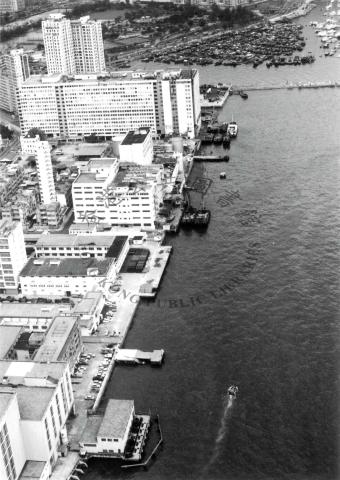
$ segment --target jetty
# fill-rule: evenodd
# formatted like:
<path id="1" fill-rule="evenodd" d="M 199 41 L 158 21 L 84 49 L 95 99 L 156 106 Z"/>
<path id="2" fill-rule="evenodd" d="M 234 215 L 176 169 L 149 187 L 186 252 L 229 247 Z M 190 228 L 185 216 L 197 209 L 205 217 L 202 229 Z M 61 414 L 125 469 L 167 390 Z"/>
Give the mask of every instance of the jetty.
<path id="1" fill-rule="evenodd" d="M 192 158 L 194 158 L 194 161 L 201 162 L 221 162 L 225 161 L 228 162 L 229 160 L 229 156 L 227 155 L 223 156 L 213 155 L 196 155 Z"/>
<path id="2" fill-rule="evenodd" d="M 324 82 L 304 82 L 288 83 L 273 85 L 260 85 L 238 86 L 233 87 L 233 94 L 239 94 L 242 90 L 243 92 L 252 91 L 258 91 L 286 89 L 301 89 L 316 88 L 314 89 L 321 88 L 331 88 L 340 87 L 340 81 L 326 81 Z"/>
<path id="3" fill-rule="evenodd" d="M 164 357 L 164 353 L 165 353 L 163 349 L 158 350 L 154 350 L 151 352 L 144 352 L 140 350 L 134 349 L 118 349 L 117 347 L 116 354 L 116 364 L 128 364 L 135 365 L 148 363 L 152 365 L 161 365 L 163 361 Z"/>

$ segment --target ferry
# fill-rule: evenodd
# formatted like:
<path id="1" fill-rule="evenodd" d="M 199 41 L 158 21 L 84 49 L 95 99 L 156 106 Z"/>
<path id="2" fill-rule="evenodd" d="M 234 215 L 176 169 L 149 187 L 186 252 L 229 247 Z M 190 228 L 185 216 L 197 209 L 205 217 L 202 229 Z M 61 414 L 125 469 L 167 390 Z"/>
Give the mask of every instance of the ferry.
<path id="1" fill-rule="evenodd" d="M 236 138 L 238 133 L 238 127 L 236 122 L 234 121 L 233 121 L 229 123 L 228 128 L 228 132 L 227 132 L 230 136 L 232 138 Z"/>
<path id="2" fill-rule="evenodd" d="M 238 391 L 238 387 L 234 385 L 231 385 L 228 389 L 228 394 L 229 398 L 233 398 L 234 397 L 236 399 Z"/>

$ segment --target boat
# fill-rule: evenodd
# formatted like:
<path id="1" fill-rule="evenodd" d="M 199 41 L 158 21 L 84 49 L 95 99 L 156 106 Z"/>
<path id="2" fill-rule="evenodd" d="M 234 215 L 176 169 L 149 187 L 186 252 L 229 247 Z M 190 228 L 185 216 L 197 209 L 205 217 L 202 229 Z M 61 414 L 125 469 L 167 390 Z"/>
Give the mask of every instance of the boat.
<path id="1" fill-rule="evenodd" d="M 221 172 L 220 175 L 220 179 L 226 179 L 226 172 Z"/>
<path id="2" fill-rule="evenodd" d="M 228 131 L 227 133 L 231 136 L 229 137 L 233 138 L 237 137 L 238 131 L 238 127 L 236 122 L 234 121 L 233 121 L 229 123 L 228 127 Z"/>
<path id="3" fill-rule="evenodd" d="M 230 136 L 228 133 L 223 136 L 223 146 L 224 148 L 228 148 L 230 145 Z"/>
<path id="4" fill-rule="evenodd" d="M 242 91 L 239 92 L 240 97 L 244 99 L 248 99 L 248 94 L 246 92 Z"/>
<path id="5" fill-rule="evenodd" d="M 236 399 L 238 391 L 238 387 L 234 385 L 231 385 L 228 389 L 228 395 L 230 399 L 233 398 L 235 398 Z"/>
<path id="6" fill-rule="evenodd" d="M 223 135 L 221 134 L 216 134 L 214 138 L 214 142 L 215 144 L 219 144 L 222 143 L 223 139 Z"/>

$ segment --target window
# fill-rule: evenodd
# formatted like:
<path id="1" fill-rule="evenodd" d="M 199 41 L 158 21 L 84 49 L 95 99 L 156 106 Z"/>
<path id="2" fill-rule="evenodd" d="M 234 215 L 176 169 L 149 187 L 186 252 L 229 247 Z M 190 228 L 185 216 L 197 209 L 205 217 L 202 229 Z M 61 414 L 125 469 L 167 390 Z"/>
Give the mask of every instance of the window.
<path id="1" fill-rule="evenodd" d="M 12 450 L 8 433 L 7 424 L 5 422 L 0 434 L 0 438 L 1 452 L 7 476 L 7 480 L 16 480 L 16 472 L 14 463 Z"/>

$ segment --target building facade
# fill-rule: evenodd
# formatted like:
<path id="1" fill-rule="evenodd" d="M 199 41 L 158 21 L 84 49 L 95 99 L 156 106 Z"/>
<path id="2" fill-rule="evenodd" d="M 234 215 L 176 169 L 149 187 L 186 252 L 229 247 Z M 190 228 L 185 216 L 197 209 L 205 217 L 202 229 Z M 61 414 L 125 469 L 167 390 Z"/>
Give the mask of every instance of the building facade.
<path id="1" fill-rule="evenodd" d="M 0 292 L 4 293 L 11 292 L 16 292 L 18 287 L 18 280 L 19 274 L 27 261 L 22 224 L 18 222 L 11 222 L 7 220 L 2 220 L 0 223 Z"/>
<path id="2" fill-rule="evenodd" d="M 30 73 L 28 55 L 24 53 L 24 49 L 16 49 L 18 50 L 13 50 L 8 54 L 4 54 L 0 56 L 0 109 L 4 110 L 11 113 L 17 113 L 17 105 L 16 88 L 25 80 L 29 77 Z"/>
<path id="3" fill-rule="evenodd" d="M 75 222 L 87 222 L 104 223 L 114 226 L 136 226 L 148 229 L 155 229 L 155 221 L 163 196 L 163 166 L 159 165 L 142 166 L 131 164 L 121 167 L 118 172 L 118 163 L 113 159 L 108 159 L 107 167 L 103 172 L 98 172 L 98 167 L 102 170 L 102 159 L 97 161 L 89 161 L 88 172 L 81 172 L 73 184 L 72 189 Z"/>
<path id="4" fill-rule="evenodd" d="M 80 18 L 79 20 L 68 20 L 63 14 L 58 13 L 51 14 L 49 19 L 42 22 L 42 28 L 46 59 L 48 73 L 60 73 L 68 75 L 101 72 L 105 71 L 105 65 L 104 50 L 101 26 L 101 22 L 92 20 L 88 16 Z"/>
<path id="5" fill-rule="evenodd" d="M 151 132 L 149 128 L 141 129 L 133 131 L 128 132 L 121 144 L 119 146 L 120 162 L 129 162 L 138 164 L 143 165 L 151 165 L 153 160 L 153 142 Z"/>
<path id="6" fill-rule="evenodd" d="M 141 72 L 113 72 L 109 75 L 84 75 L 73 78 L 62 75 L 33 75 L 21 85 L 18 91 L 19 118 L 22 131 L 25 136 L 31 128 L 38 126 L 50 137 L 58 139 L 82 139 L 93 134 L 110 139 L 116 134 L 123 133 L 145 127 L 149 127 L 153 136 L 178 134 L 194 138 L 201 123 L 199 87 L 199 75 L 196 69 L 164 72 L 145 73 Z"/>
<path id="7" fill-rule="evenodd" d="M 41 462 L 41 474 L 38 479 L 48 478 L 58 458 L 58 451 L 66 449 L 67 437 L 66 421 L 74 405 L 74 400 L 69 368 L 68 364 L 63 362 L 37 363 L 30 361 L 22 362 L 0 361 L 0 404 L 6 408 L 0 408 L 0 440 L 5 448 L 0 450 L 0 478 L 6 480 L 17 480 L 30 461 Z"/>

